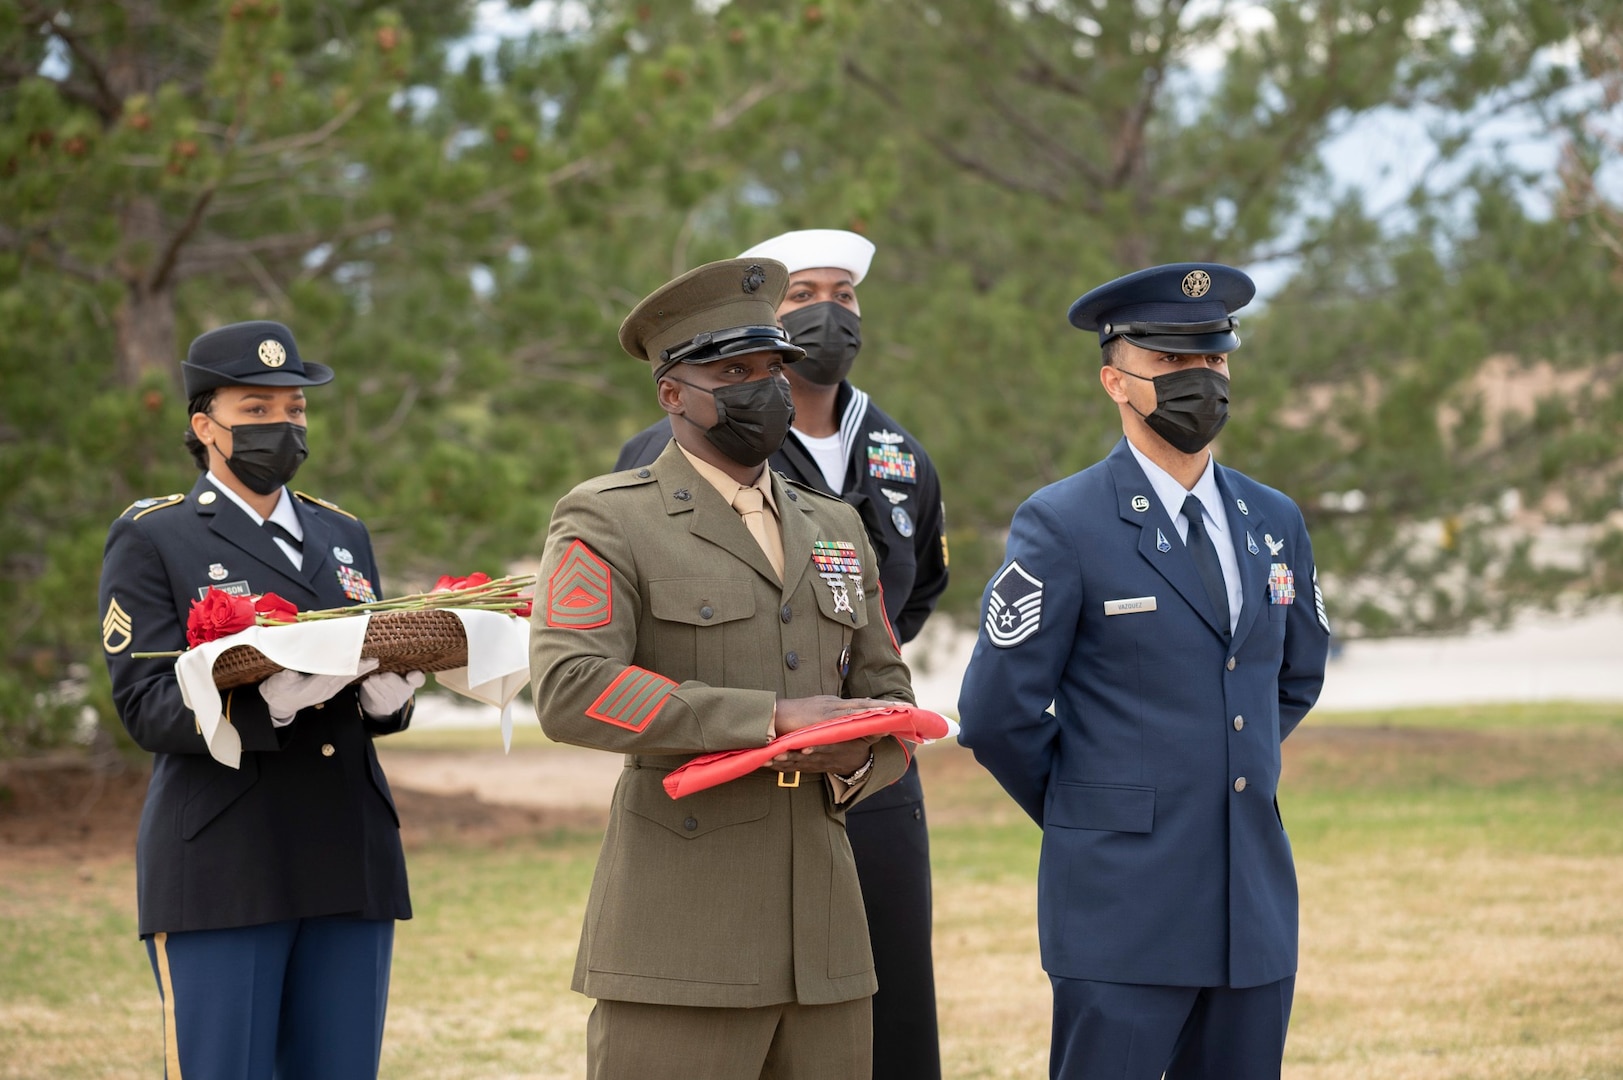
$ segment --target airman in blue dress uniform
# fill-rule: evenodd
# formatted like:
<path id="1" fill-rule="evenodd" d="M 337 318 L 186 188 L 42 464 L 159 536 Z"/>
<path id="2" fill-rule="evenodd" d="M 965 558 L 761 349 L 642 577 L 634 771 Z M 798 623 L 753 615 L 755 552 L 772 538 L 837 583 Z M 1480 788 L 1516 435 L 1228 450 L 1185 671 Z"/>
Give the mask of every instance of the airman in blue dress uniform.
<path id="1" fill-rule="evenodd" d="M 377 1074 L 390 972 L 394 921 L 411 915 L 397 814 L 371 739 L 407 727 L 422 674 L 375 673 L 353 686 L 349 677 L 280 672 L 258 684 L 229 691 L 223 711 L 242 741 L 240 767 L 233 769 L 210 756 L 194 715 L 182 700 L 172 658 L 137 658 L 134 654 L 185 649 L 190 606 L 213 587 L 240 594 L 275 592 L 307 611 L 378 598 L 379 577 L 367 530 L 357 518 L 332 504 L 284 487 L 306 455 L 304 387 L 330 382 L 331 369 L 302 359 L 292 334 L 280 323 L 260 321 L 223 326 L 194 340 L 183 370 L 191 417 L 186 443 L 203 474 L 188 493 L 136 501 L 110 527 L 100 587 L 104 648 L 119 716 L 133 740 L 155 757 L 137 841 L 138 924 L 161 994 L 167 1079 L 229 1077 L 241 1080 L 352 1080 Z"/>
<path id="2" fill-rule="evenodd" d="M 984 593 L 982 628 L 961 690 L 961 739 L 1044 831 L 1038 888 L 1040 952 L 1055 991 L 1050 1076 L 1067 1080 L 1175 1080 L 1278 1077 L 1297 968 L 1297 888 L 1290 846 L 1277 802 L 1282 743 L 1317 700 L 1330 636 L 1304 518 L 1290 498 L 1216 462 L 1207 446 L 1228 419 L 1229 355 L 1239 344 L 1235 311 L 1251 300 L 1255 287 L 1243 272 L 1219 264 L 1189 263 L 1152 267 L 1105 284 L 1078 299 L 1069 312 L 1073 326 L 1098 333 L 1105 354 L 1100 383 L 1119 408 L 1125 437 L 1105 460 L 1033 494 L 1014 515 L 1003 564 Z"/>

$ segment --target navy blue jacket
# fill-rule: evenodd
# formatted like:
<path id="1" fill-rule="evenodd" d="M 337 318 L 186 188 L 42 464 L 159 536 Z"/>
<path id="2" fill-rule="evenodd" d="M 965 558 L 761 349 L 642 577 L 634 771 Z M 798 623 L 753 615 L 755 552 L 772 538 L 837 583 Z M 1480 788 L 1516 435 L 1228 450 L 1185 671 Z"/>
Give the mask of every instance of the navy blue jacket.
<path id="1" fill-rule="evenodd" d="M 188 495 L 139 501 L 114 522 L 107 539 L 100 588 L 106 658 L 119 717 L 136 744 L 156 755 L 136 845 L 140 934 L 247 926 L 302 917 L 349 914 L 377 920 L 411 917 L 397 814 L 371 738 L 406 728 L 413 704 L 386 719 L 366 717 L 353 687 L 276 729 L 255 686 L 230 690 L 225 711 L 242 740 L 241 768 L 234 770 L 210 758 L 193 714 L 182 701 L 172 659 L 135 659 L 131 654 L 185 649 L 189 607 L 211 585 L 242 593 L 276 592 L 304 611 L 354 604 L 344 587 L 361 593 L 357 575 L 382 595 L 368 533 L 359 519 L 302 494 L 294 501 L 304 533 L 302 572 L 297 570 L 264 530 L 202 476 Z"/>
<path id="2" fill-rule="evenodd" d="M 1106 460 L 1033 494 L 1015 513 L 1004 564 L 985 593 L 983 625 L 961 690 L 961 739 L 1044 832 L 1038 891 L 1040 948 L 1046 971 L 1061 977 L 1136 984 L 1249 987 L 1292 976 L 1297 966 L 1297 889 L 1290 845 L 1276 802 L 1282 743 L 1312 706 L 1321 689 L 1329 639 L 1306 526 L 1296 505 L 1284 495 L 1220 465 L 1215 469 L 1243 581 L 1243 602 L 1236 633 L 1219 623 L 1188 552 L 1124 439 Z"/>

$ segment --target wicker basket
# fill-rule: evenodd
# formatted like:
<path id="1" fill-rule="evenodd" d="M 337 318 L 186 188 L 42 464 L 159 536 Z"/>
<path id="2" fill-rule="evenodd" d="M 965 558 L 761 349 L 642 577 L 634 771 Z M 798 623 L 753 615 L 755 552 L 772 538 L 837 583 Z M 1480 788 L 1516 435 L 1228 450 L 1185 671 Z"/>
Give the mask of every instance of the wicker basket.
<path id="1" fill-rule="evenodd" d="M 402 672 L 416 670 L 432 672 L 467 666 L 467 644 L 461 621 L 447 610 L 381 612 L 372 615 L 365 636 L 362 655 L 379 659 L 378 671 Z M 283 669 L 251 646 L 236 646 L 225 651 L 216 659 L 213 675 L 217 688 L 226 689 L 258 682 Z"/>

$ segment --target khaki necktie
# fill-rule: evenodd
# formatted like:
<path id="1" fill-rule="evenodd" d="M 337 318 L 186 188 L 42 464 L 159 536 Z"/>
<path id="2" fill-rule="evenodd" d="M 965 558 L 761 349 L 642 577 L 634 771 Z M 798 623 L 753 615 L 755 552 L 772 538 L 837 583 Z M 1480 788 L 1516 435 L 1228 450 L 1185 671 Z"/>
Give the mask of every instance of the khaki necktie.
<path id="1" fill-rule="evenodd" d="M 764 495 L 757 487 L 745 487 L 736 492 L 731 505 L 741 516 L 744 523 L 766 556 L 781 582 L 783 575 L 783 557 L 779 545 L 775 544 L 767 528 Z"/>

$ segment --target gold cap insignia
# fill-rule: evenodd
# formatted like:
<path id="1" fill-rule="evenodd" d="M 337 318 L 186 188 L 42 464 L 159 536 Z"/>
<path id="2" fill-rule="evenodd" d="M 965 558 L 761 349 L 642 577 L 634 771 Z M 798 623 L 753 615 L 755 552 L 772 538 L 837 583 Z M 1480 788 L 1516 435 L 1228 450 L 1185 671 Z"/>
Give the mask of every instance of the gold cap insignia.
<path id="1" fill-rule="evenodd" d="M 122 653 L 131 644 L 133 627 L 131 617 L 124 611 L 115 598 L 112 598 L 103 620 L 103 642 L 105 650 L 110 654 Z"/>
<path id="2" fill-rule="evenodd" d="M 1204 270 L 1194 270 L 1186 274 L 1182 281 L 1181 286 L 1183 293 L 1189 297 L 1196 298 L 1203 296 L 1209 291 L 1211 284 L 1211 276 Z"/>
<path id="3" fill-rule="evenodd" d="M 274 339 L 265 339 L 258 345 L 258 355 L 262 363 L 271 368 L 279 368 L 285 363 L 287 355 L 284 346 L 278 341 Z"/>

